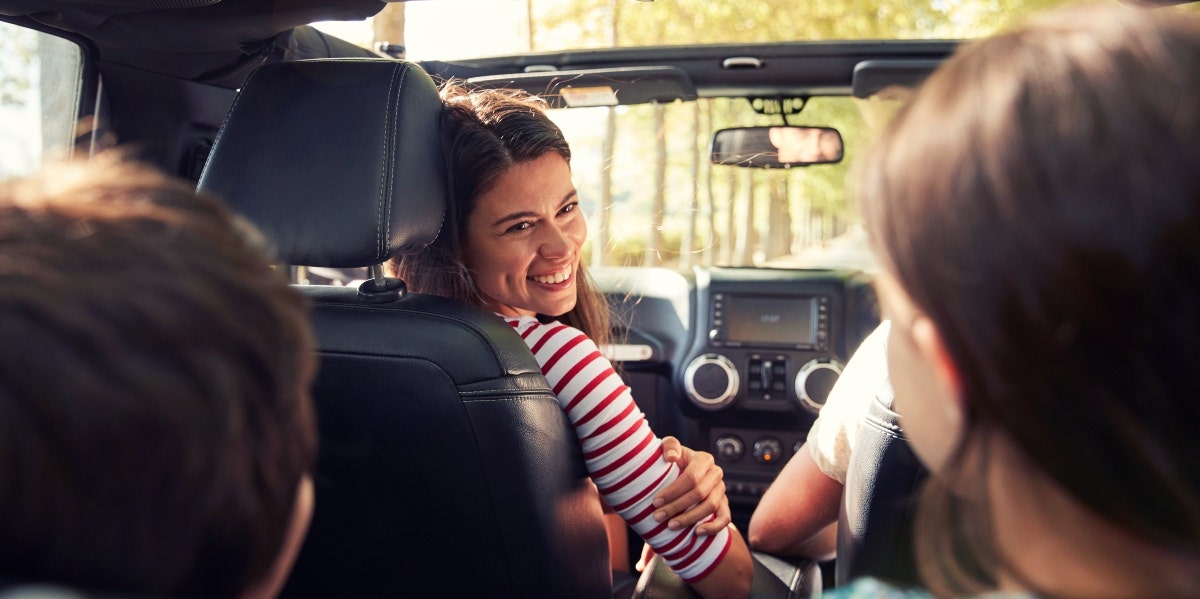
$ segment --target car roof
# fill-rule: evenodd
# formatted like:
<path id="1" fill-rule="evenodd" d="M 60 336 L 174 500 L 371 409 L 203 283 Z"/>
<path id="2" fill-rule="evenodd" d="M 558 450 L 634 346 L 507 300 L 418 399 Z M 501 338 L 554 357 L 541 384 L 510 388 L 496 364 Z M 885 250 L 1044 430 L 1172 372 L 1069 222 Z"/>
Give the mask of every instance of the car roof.
<path id="1" fill-rule="evenodd" d="M 507 56 L 419 63 L 435 77 L 465 79 L 482 86 L 517 87 L 549 97 L 557 105 L 562 105 L 557 91 L 564 86 L 583 86 L 597 81 L 614 89 L 618 103 L 626 104 L 706 97 L 783 97 L 848 94 L 861 85 L 854 70 L 865 62 L 900 61 L 898 70 L 871 85 L 879 87 L 889 82 L 906 83 L 904 68 L 927 72 L 956 48 L 955 40 L 919 41 L 884 40 L 878 41 L 761 43 L 627 48 L 534 53 Z M 369 57 L 377 54 L 306 26 L 310 23 L 327 20 L 363 20 L 379 12 L 385 4 L 373 0 L 0 0 L 0 14 L 7 20 L 53 32 L 66 32 L 90 46 L 99 64 L 115 64 L 229 89 L 237 89 L 254 67 L 280 53 L 290 59 L 313 57 Z"/>

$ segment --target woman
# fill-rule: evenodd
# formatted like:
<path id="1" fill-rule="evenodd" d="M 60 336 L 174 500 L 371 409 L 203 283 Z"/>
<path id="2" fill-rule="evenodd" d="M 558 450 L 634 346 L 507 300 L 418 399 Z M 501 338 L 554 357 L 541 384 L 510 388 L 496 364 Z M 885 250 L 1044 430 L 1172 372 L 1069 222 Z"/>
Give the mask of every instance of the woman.
<path id="1" fill-rule="evenodd" d="M 621 516 L 684 580 L 705 597 L 736 597 L 748 594 L 752 569 L 748 550 L 740 534 L 731 525 L 720 470 L 707 454 L 660 441 L 649 428 L 620 377 L 597 349 L 609 336 L 608 308 L 602 295 L 591 288 L 580 259 L 587 231 L 571 176 L 569 147 L 557 126 L 545 115 L 543 102 L 525 94 L 494 90 L 470 91 L 450 83 L 443 90 L 444 122 L 454 172 L 452 204 L 443 233 L 422 254 L 396 258 L 392 269 L 413 291 L 447 296 L 482 305 L 506 319 L 527 342 L 579 436 L 587 466 L 608 507 Z M 690 461 L 686 477 L 664 457 L 664 449 Z"/>
<path id="2" fill-rule="evenodd" d="M 884 269 L 876 282 L 885 314 L 892 322 L 887 351 L 896 404 L 913 447 L 934 475 L 922 498 L 916 550 L 927 585 L 938 596 L 960 596 L 990 591 L 1051 597 L 1200 597 L 1200 400 L 1200 130 L 1200 22 L 1187 13 L 1128 8 L 1113 5 L 1051 13 L 1015 31 L 965 46 L 924 84 L 862 164 L 861 197 L 870 234 Z"/>

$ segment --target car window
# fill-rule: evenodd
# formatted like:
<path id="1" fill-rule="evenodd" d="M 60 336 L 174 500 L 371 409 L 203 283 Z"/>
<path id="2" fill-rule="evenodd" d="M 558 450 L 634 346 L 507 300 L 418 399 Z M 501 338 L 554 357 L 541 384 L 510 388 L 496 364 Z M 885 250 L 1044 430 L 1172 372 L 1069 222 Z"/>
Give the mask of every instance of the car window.
<path id="1" fill-rule="evenodd" d="M 31 173 L 47 160 L 67 156 L 71 150 L 76 131 L 82 72 L 82 53 L 77 45 L 64 39 L 0 21 L 0 179 Z"/>

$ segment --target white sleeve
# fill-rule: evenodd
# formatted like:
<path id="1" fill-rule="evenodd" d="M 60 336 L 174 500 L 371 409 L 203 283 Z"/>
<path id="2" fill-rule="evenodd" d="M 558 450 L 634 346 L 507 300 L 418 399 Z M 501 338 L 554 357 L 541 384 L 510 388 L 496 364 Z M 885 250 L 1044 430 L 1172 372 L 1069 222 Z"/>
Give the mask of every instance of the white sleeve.
<path id="1" fill-rule="evenodd" d="M 844 484 L 852 447 L 856 438 L 858 426 L 867 412 L 869 405 L 881 387 L 889 384 L 886 357 L 886 346 L 891 322 L 883 321 L 862 343 L 852 356 L 828 397 L 808 435 L 806 443 L 815 463 L 828 476 Z"/>

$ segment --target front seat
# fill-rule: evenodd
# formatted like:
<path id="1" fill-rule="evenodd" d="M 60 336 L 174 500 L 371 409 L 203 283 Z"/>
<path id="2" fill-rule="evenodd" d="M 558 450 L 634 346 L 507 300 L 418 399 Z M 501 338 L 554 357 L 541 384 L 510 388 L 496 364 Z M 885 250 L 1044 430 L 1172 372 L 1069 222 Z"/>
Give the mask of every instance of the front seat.
<path id="1" fill-rule="evenodd" d="M 367 59 L 302 61 L 264 65 L 249 77 L 221 127 L 198 187 L 223 199 L 264 231 L 282 263 L 340 268 L 371 266 L 374 277 L 359 288 L 298 286 L 310 299 L 319 355 L 319 373 L 313 389 L 320 432 L 314 519 L 284 597 L 469 596 L 508 597 L 610 597 L 611 585 L 607 545 L 598 495 L 589 480 L 575 435 L 524 342 L 501 319 L 477 307 L 405 292 L 403 282 L 382 277 L 379 265 L 397 253 L 419 252 L 435 238 L 442 224 L 448 186 L 439 129 L 441 104 L 433 80 L 417 66 L 406 62 Z"/>
<path id="2" fill-rule="evenodd" d="M 835 580 L 839 587 L 857 578 L 868 576 L 883 579 L 902 586 L 911 587 L 921 586 L 913 549 L 913 528 L 916 516 L 918 491 L 928 474 L 908 444 L 900 427 L 898 414 L 890 409 L 892 389 L 879 391 L 889 396 L 873 398 L 859 429 L 846 476 L 841 509 L 839 515 Z"/>

